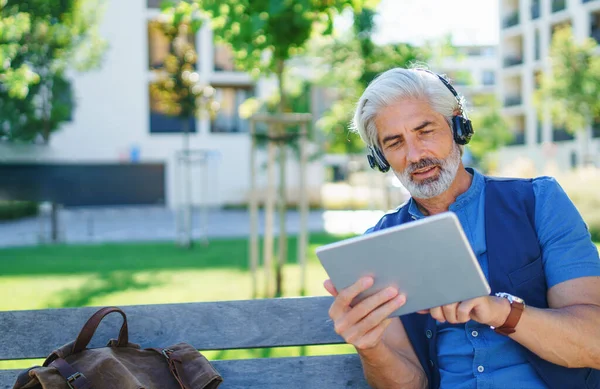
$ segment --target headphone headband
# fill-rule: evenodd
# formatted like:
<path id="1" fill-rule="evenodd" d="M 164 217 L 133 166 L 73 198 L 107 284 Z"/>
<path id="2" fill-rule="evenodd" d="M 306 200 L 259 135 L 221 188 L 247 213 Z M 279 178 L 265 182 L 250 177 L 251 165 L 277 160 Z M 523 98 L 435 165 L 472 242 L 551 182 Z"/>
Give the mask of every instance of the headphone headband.
<path id="1" fill-rule="evenodd" d="M 427 69 L 421 68 L 416 68 L 415 70 L 423 71 L 428 73 L 431 74 L 439 79 L 449 90 L 457 100 L 459 108 L 461 112 L 461 115 L 465 117 L 466 118 L 467 116 L 464 111 L 461 98 L 457 91 L 455 89 L 445 77 L 439 74 L 433 72 Z"/>
<path id="2" fill-rule="evenodd" d="M 461 97 L 445 77 L 424 68 L 417 68 L 413 70 L 423 71 L 431 74 L 435 76 L 444 84 L 457 100 L 460 113 L 459 115 L 453 115 L 451 125 L 453 133 L 453 137 L 455 142 L 460 145 L 465 145 L 469 142 L 473 134 L 473 129 L 470 121 L 464 112 Z M 368 146 L 369 152 L 367 156 L 368 161 L 371 168 L 384 172 L 389 171 L 390 166 L 383 153 L 377 145 Z"/>

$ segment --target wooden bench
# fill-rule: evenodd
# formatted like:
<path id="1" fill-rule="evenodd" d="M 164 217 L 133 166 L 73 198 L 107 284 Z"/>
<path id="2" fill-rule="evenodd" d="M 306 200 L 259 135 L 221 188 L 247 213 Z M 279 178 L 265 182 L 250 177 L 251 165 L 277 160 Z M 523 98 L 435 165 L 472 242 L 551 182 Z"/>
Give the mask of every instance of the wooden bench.
<path id="1" fill-rule="evenodd" d="M 186 342 L 201 350 L 217 350 L 309 345 L 341 344 L 345 342 L 334 331 L 327 313 L 333 298 L 327 297 L 308 297 L 304 298 L 271 299 L 200 303 L 124 306 L 120 306 L 128 316 L 130 340 L 144 347 L 163 347 L 180 342 Z M 213 364 L 225 380 L 220 388 L 226 389 L 271 388 L 368 388 L 357 354 L 339 355 L 254 359 L 240 360 L 214 360 Z M 82 326 L 98 308 L 72 308 L 0 312 L 0 360 L 9 360 L 33 358 L 44 358 L 55 349 L 75 339 Z M 116 313 L 105 317 L 89 347 L 103 347 L 109 339 L 117 336 L 122 320 Z M 19 370 L 0 370 L 0 389 L 11 389 Z"/>

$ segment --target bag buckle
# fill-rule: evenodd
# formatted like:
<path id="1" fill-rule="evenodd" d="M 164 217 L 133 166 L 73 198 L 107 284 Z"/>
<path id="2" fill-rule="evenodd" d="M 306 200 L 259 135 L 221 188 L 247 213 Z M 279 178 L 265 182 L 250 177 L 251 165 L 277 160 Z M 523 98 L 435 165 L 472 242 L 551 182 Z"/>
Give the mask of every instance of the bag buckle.
<path id="1" fill-rule="evenodd" d="M 174 350 L 170 349 L 162 349 L 161 353 L 162 353 L 164 357 L 168 360 L 170 359 L 170 354 L 174 352 Z"/>
<path id="2" fill-rule="evenodd" d="M 67 378 L 67 383 L 69 388 L 72 389 L 77 389 L 71 384 L 79 378 L 85 378 L 84 374 L 80 373 L 81 372 L 76 372 Z"/>

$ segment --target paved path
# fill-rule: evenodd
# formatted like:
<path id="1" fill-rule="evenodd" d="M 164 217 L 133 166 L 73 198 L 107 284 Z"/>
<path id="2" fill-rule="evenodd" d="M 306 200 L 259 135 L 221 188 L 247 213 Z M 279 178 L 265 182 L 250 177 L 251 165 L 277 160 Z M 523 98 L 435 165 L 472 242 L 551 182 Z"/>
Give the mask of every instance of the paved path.
<path id="1" fill-rule="evenodd" d="M 162 207 L 123 207 L 119 208 L 86 208 L 62 210 L 59 217 L 61 229 L 61 240 L 66 243 L 132 242 L 133 241 L 174 241 L 176 237 L 176 215 L 172 210 Z M 204 236 L 209 238 L 230 237 L 249 237 L 249 216 L 246 210 L 209 210 L 205 219 L 200 211 L 195 211 L 193 235 L 196 240 Z M 377 221 L 383 212 L 374 211 L 311 211 L 308 220 L 309 232 L 360 233 Z M 7 222 L 0 222 L 0 247 L 37 245 L 48 239 L 50 223 L 46 216 Z M 299 227 L 299 214 L 293 210 L 287 213 L 287 230 L 289 234 L 297 234 Z M 262 211 L 259 215 L 259 231 L 264 231 L 264 216 Z M 277 215 L 275 221 L 275 234 L 278 230 Z M 206 234 L 203 227 L 202 220 L 206 220 Z"/>

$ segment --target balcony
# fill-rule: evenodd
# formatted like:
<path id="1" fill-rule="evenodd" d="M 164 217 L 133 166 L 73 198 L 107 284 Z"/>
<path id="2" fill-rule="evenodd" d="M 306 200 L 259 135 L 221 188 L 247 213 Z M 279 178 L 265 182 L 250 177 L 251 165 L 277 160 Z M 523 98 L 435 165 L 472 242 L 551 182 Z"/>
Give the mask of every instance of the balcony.
<path id="1" fill-rule="evenodd" d="M 523 145 L 525 144 L 525 134 L 524 130 L 515 130 L 513 133 L 513 137 L 511 141 L 507 143 L 508 146 Z"/>
<path id="2" fill-rule="evenodd" d="M 540 17 L 541 13 L 541 9 L 539 1 L 533 1 L 531 7 L 531 19 L 534 20 Z"/>
<path id="3" fill-rule="evenodd" d="M 592 38 L 596 40 L 596 42 L 600 44 L 600 27 L 595 27 L 597 28 L 592 28 L 590 35 Z"/>
<path id="4" fill-rule="evenodd" d="M 554 127 L 553 130 L 553 141 L 570 141 L 574 139 L 574 135 L 567 131 L 565 128 L 561 127 Z"/>
<path id="5" fill-rule="evenodd" d="M 514 11 L 506 16 L 503 21 L 503 26 L 504 28 L 508 28 L 519 24 L 520 20 L 520 16 L 518 11 Z"/>
<path id="6" fill-rule="evenodd" d="M 563 10 L 566 9 L 566 0 L 552 0 L 552 12 L 558 12 Z"/>
<path id="7" fill-rule="evenodd" d="M 511 96 L 507 96 L 504 101 L 504 106 L 507 107 L 517 106 L 522 104 L 522 97 L 518 95 L 513 95 Z"/>
<path id="8" fill-rule="evenodd" d="M 594 123 L 592 125 L 592 138 L 600 138 L 600 119 L 596 121 L 594 121 Z"/>
<path id="9" fill-rule="evenodd" d="M 520 55 L 519 57 L 515 56 L 509 56 L 504 59 L 504 67 L 507 67 L 519 65 L 523 63 L 523 59 Z"/>

